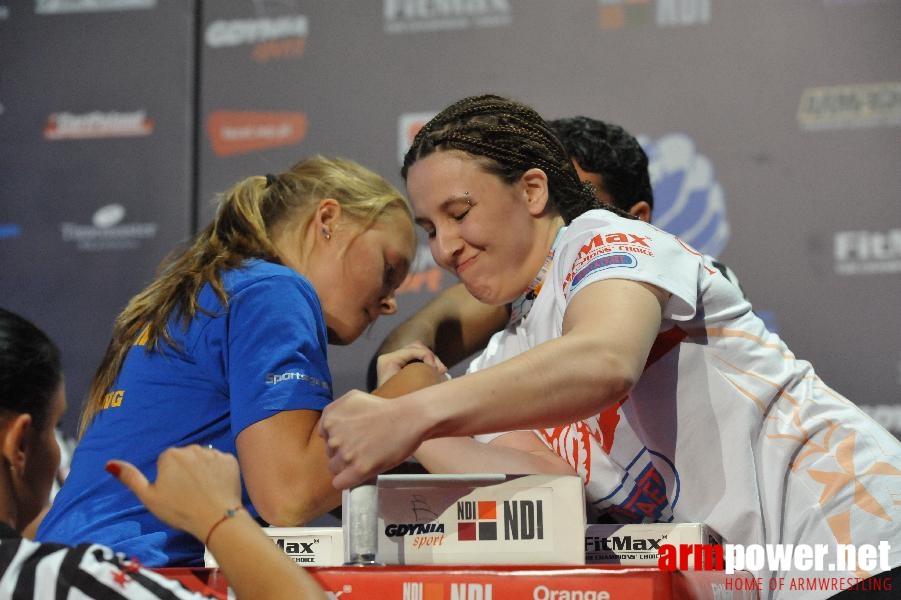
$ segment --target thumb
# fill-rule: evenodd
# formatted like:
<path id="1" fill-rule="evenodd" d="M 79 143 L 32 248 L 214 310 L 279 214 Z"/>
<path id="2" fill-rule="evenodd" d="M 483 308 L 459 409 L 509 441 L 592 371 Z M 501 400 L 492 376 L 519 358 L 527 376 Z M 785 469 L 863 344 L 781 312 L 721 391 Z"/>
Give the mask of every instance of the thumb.
<path id="1" fill-rule="evenodd" d="M 106 463 L 105 469 L 129 489 L 143 502 L 146 495 L 149 490 L 150 485 L 148 480 L 140 470 L 129 462 L 120 460 L 111 460 Z"/>

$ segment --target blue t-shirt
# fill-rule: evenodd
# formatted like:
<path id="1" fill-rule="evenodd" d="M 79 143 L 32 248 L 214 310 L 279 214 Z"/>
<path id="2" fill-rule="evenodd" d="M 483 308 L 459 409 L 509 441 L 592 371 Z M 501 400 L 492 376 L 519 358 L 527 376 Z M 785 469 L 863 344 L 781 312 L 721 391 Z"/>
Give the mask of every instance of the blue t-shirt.
<path id="1" fill-rule="evenodd" d="M 140 337 L 129 351 L 117 379 L 74 454 L 69 475 L 38 531 L 37 539 L 73 545 L 86 542 L 105 544 L 151 567 L 203 565 L 203 544 L 185 532 L 173 529 L 152 515 L 126 487 L 103 469 L 109 459 L 124 459 L 136 465 L 152 482 L 156 477 L 156 459 L 165 448 L 208 443 L 224 452 L 236 453 L 235 438 L 248 426 L 286 410 L 307 409 L 321 411 L 331 400 L 331 379 L 327 362 L 327 333 L 319 300 L 310 282 L 288 267 L 259 260 L 248 260 L 238 269 L 223 272 L 222 279 L 229 301 L 224 307 L 208 284 L 199 293 L 200 310 L 186 329 L 179 320 L 170 319 L 169 328 L 178 350 L 163 343 L 160 350 L 149 352 Z M 251 504 L 244 489 L 243 503 Z"/>

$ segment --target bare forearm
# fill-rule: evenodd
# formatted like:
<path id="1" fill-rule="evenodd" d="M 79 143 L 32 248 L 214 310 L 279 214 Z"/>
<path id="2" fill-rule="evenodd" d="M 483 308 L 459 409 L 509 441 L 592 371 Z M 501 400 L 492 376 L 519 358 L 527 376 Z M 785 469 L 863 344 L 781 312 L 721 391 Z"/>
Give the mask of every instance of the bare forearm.
<path id="1" fill-rule="evenodd" d="M 643 372 L 650 350 L 659 331 L 662 308 L 669 296 L 654 286 L 619 280 L 608 280 L 591 284 L 572 299 L 565 312 L 561 335 L 494 366 L 398 399 L 401 409 L 407 404 L 420 407 L 421 421 L 420 441 L 434 438 L 547 427 L 575 422 L 601 412 L 626 396 Z"/>
<path id="2" fill-rule="evenodd" d="M 327 442 L 330 470 L 336 474 L 332 484 L 340 488 L 352 486 L 407 459 L 426 440 L 504 431 L 528 430 L 572 423 L 597 414 L 626 397 L 642 373 L 661 324 L 662 309 L 670 295 L 648 284 L 612 279 L 591 283 L 570 300 L 563 317 L 561 335 L 486 369 L 386 401 L 358 391 L 350 391 L 324 410 L 320 427 Z M 390 441 L 379 436 L 379 431 L 391 431 Z"/>
<path id="3" fill-rule="evenodd" d="M 430 439 L 421 445 L 413 456 L 431 473 L 495 473 L 518 474 L 575 474 L 570 466 L 546 448 L 542 451 L 528 451 L 492 444 L 485 444 L 468 437 Z M 532 432 L 518 432 L 517 434 L 533 436 Z"/>
<path id="4" fill-rule="evenodd" d="M 421 416 L 425 439 L 545 427 L 575 422 L 600 412 L 627 394 L 634 380 L 623 374 L 630 372 L 615 355 L 577 337 L 553 339 L 525 353 L 490 368 L 399 398 L 399 410 L 412 411 Z"/>

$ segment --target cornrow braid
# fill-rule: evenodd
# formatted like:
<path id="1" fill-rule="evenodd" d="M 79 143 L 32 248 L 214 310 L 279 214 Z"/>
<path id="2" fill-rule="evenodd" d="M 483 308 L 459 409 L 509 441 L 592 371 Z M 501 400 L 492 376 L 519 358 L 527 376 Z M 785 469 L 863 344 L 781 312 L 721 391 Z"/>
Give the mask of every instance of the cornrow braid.
<path id="1" fill-rule="evenodd" d="M 482 166 L 508 183 L 516 182 L 528 169 L 538 168 L 544 171 L 548 178 L 551 202 L 566 223 L 588 210 L 602 207 L 628 217 L 623 211 L 599 202 L 590 188 L 580 181 L 566 150 L 546 121 L 533 109 L 523 104 L 495 95 L 481 95 L 464 98 L 446 108 L 433 118 L 418 132 L 405 156 L 401 175 L 406 180 L 409 168 L 419 159 L 441 150 L 458 150 L 483 159 Z"/>

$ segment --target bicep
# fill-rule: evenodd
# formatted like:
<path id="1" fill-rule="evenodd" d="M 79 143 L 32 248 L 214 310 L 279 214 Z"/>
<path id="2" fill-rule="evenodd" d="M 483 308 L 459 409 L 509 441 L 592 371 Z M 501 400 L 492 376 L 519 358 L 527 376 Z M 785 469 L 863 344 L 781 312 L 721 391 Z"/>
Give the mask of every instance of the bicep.
<path id="1" fill-rule="evenodd" d="M 659 331 L 664 307 L 669 297 L 669 293 L 655 286 L 637 281 L 621 279 L 605 279 L 588 284 L 577 293 L 569 303 L 564 313 L 563 336 L 583 337 L 591 341 L 592 345 L 612 355 L 621 357 L 636 377 L 643 369 L 652 345 Z"/>

